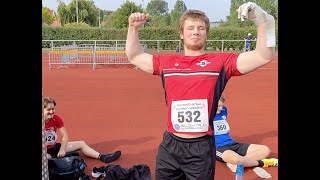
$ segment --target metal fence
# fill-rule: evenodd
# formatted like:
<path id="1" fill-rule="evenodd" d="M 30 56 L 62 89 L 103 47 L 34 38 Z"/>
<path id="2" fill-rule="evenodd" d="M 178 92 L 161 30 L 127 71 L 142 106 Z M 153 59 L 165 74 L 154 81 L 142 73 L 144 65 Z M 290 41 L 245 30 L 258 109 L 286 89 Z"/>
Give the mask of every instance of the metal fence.
<path id="1" fill-rule="evenodd" d="M 116 64 L 131 64 L 127 58 L 125 51 L 125 40 L 42 40 L 42 47 L 48 49 L 49 63 L 49 69 L 53 68 L 56 64 L 58 68 L 68 68 L 68 65 L 73 64 L 83 64 L 92 65 L 92 68 L 95 69 L 97 65 Z M 156 52 L 179 52 L 182 48 L 182 44 L 180 40 L 140 40 L 141 45 L 145 51 Z M 245 46 L 246 40 L 207 40 L 206 46 L 206 50 L 211 51 L 241 51 L 245 50 Z M 255 41 L 253 41 L 252 46 L 255 46 Z"/>
<path id="2" fill-rule="evenodd" d="M 49 70 L 55 66 L 58 68 L 68 68 L 68 65 L 75 64 L 81 64 L 92 65 L 92 68 L 95 69 L 97 65 L 102 64 L 100 65 L 111 64 L 130 64 L 125 54 L 125 44 L 122 43 L 121 45 L 119 41 L 86 41 L 80 40 L 82 41 L 72 40 L 73 41 L 67 40 L 63 41 L 59 40 L 59 41 L 52 40 L 50 41 L 43 41 L 43 46 L 50 45 L 48 53 L 49 61 Z M 145 49 L 144 44 L 142 45 Z"/>

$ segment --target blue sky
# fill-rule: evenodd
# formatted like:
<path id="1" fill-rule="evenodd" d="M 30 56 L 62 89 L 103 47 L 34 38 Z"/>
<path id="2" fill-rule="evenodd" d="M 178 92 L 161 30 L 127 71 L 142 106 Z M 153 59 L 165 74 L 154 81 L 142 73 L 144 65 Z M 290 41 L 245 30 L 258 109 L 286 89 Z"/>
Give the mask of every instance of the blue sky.
<path id="1" fill-rule="evenodd" d="M 205 12 L 209 18 L 211 22 L 214 21 L 226 20 L 226 16 L 229 15 L 230 7 L 230 0 L 184 0 L 185 3 L 188 9 L 197 9 L 201 10 Z M 118 9 L 125 0 L 94 0 L 95 5 L 101 9 L 114 11 L 114 10 Z M 42 4 L 47 7 L 56 11 L 58 6 L 58 1 L 56 0 L 42 0 Z M 151 0 L 131 0 L 129 1 L 134 2 L 138 5 L 142 4 L 145 8 L 150 1 Z M 170 12 L 173 8 L 176 1 L 177 0 L 165 0 L 169 3 L 167 4 Z M 61 0 L 67 5 L 73 0 Z"/>

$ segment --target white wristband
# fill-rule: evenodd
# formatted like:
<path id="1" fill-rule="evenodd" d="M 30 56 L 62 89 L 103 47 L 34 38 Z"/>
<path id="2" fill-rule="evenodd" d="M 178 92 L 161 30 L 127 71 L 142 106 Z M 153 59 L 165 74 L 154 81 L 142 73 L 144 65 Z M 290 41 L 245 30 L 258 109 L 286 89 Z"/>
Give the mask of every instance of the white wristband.
<path id="1" fill-rule="evenodd" d="M 268 14 L 266 14 L 266 24 L 267 22 L 266 29 L 266 47 L 274 47 L 276 46 L 275 29 L 275 22 L 274 17 Z"/>

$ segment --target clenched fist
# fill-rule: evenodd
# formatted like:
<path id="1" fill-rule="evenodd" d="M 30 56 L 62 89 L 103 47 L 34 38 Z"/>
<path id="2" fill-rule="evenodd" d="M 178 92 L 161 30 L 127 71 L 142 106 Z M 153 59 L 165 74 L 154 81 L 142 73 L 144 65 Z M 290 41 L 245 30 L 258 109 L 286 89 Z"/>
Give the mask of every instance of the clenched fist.
<path id="1" fill-rule="evenodd" d="M 248 2 L 243 4 L 236 10 L 238 14 L 238 18 L 242 21 L 249 19 L 250 19 L 254 21 L 256 25 L 259 25 L 268 19 L 267 18 L 266 16 L 271 16 L 259 6 L 256 4 L 252 2 Z"/>
<path id="2" fill-rule="evenodd" d="M 243 21 L 249 19 L 253 20 L 257 26 L 261 25 L 262 23 L 266 22 L 265 39 L 266 37 L 266 47 L 275 47 L 276 43 L 275 36 L 275 21 L 273 16 L 271 15 L 270 15 L 259 6 L 256 4 L 252 2 L 248 2 L 243 4 L 236 10 L 238 14 L 238 18 L 240 18 L 242 22 Z"/>
<path id="3" fill-rule="evenodd" d="M 145 23 L 148 18 L 149 14 L 142 13 L 138 12 L 134 13 L 133 13 L 129 16 L 128 20 L 129 26 L 132 26 L 139 27 L 143 24 Z"/>

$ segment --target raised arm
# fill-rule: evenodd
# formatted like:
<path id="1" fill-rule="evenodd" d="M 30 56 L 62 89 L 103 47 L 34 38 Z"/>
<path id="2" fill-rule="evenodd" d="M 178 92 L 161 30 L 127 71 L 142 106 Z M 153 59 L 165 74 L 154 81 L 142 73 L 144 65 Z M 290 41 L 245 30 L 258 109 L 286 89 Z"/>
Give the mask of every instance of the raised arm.
<path id="1" fill-rule="evenodd" d="M 240 17 L 242 21 L 249 19 L 253 20 L 257 26 L 257 37 L 256 46 L 255 50 L 241 53 L 238 57 L 237 63 L 237 67 L 240 72 L 244 74 L 248 73 L 272 61 L 275 57 L 275 22 L 274 17 L 270 15 L 253 2 L 247 2 L 240 6 L 237 10 L 239 19 Z"/>
<path id="2" fill-rule="evenodd" d="M 153 73 L 153 65 L 152 58 L 153 60 L 153 55 L 144 52 L 139 40 L 139 30 L 140 26 L 146 22 L 148 15 L 142 13 L 136 12 L 138 13 L 133 13 L 129 16 L 128 21 L 129 25 L 128 30 L 126 44 L 126 54 L 130 62 L 136 66 L 140 69 L 148 73 Z"/>

